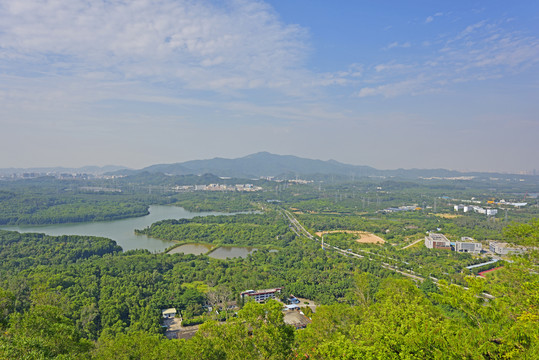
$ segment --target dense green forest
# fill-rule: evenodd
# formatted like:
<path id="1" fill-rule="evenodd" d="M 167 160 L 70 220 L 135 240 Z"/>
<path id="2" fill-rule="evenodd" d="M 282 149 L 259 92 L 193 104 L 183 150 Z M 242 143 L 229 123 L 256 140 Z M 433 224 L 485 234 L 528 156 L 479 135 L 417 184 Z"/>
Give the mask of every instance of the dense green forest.
<path id="1" fill-rule="evenodd" d="M 527 207 L 502 209 L 495 218 L 473 213 L 455 213 L 451 206 L 464 198 L 486 205 L 491 200 L 521 201 L 535 188 L 529 184 L 469 181 L 326 180 L 316 183 L 261 182 L 265 189 L 258 193 L 177 191 L 172 187 L 189 182 L 220 181 L 215 176 L 182 177 L 146 173 L 114 180 L 62 181 L 50 178 L 0 182 L 0 224 L 56 223 L 107 220 L 146 214 L 150 204 L 175 204 L 193 211 L 251 212 L 243 214 L 164 220 L 137 231 L 161 239 L 222 245 L 256 246 L 259 250 L 244 258 L 217 260 L 204 255 L 152 254 L 146 250 L 124 251 L 110 239 L 82 236 L 53 236 L 0 231 L 0 359 L 341 359 L 377 358 L 382 359 L 474 359 L 539 358 L 539 256 L 536 250 L 500 263 L 504 267 L 479 278 L 464 267 L 489 260 L 484 257 L 426 248 L 420 243 L 407 247 L 430 231 L 445 233 L 452 241 L 466 235 L 481 241 L 500 240 L 531 247 L 539 247 L 538 199 L 527 199 Z M 282 304 L 270 301 L 265 304 L 242 303 L 239 295 L 243 290 L 282 287 L 282 299 L 292 294 L 319 304 L 307 329 L 296 331 L 283 323 Z M 322 249 L 317 236 L 313 240 L 299 235 L 285 215 L 288 210 L 310 231 L 353 230 L 375 233 L 386 241 L 383 245 L 358 243 L 354 234 L 338 233 L 326 234 L 325 243 L 362 254 L 363 258 L 342 254 L 328 247 Z M 161 309 L 175 307 L 187 324 L 205 321 L 191 340 L 167 340 L 161 326 Z M 215 292 L 224 292 L 242 308 L 236 314 L 210 315 L 206 308 Z M 382 212 L 386 208 L 413 204 L 418 210 L 397 212 Z M 426 280 L 414 282 L 398 273 L 397 269 L 410 271 Z"/>
<path id="2" fill-rule="evenodd" d="M 248 258 L 225 261 L 211 259 L 205 256 L 150 254 L 144 251 L 120 252 L 111 240 L 77 237 L 45 237 L 34 234 L 1 232 L 2 276 L 0 286 L 0 325 L 3 329 L 0 339 L 0 358 L 42 359 L 47 358 L 146 359 L 191 358 L 223 359 L 234 358 L 285 359 L 294 358 L 317 359 L 406 358 L 414 359 L 437 358 L 536 358 L 539 353 L 539 278 L 534 268 L 539 265 L 537 252 L 518 258 L 487 278 L 467 277 L 468 289 L 442 282 L 437 286 L 431 282 L 419 285 L 382 270 L 374 264 L 335 255 L 300 239 L 276 254 L 261 250 Z M 294 331 L 282 322 L 281 305 L 271 301 L 264 305 L 249 303 L 224 325 L 208 320 L 191 340 L 169 340 L 161 336 L 160 309 L 173 305 L 187 314 L 201 313 L 205 294 L 189 284 L 202 282 L 209 286 L 226 286 L 235 294 L 244 289 L 286 284 L 286 293 L 318 298 L 322 304 L 312 316 L 313 322 L 305 330 Z M 518 243 L 530 245 L 539 243 L 539 221 L 522 225 L 512 225 L 505 231 Z M 493 299 L 483 298 L 483 290 L 493 295 Z"/>
<path id="3" fill-rule="evenodd" d="M 289 230 L 288 221 L 277 211 L 260 214 L 240 214 L 232 216 L 214 216 L 198 217 L 191 219 L 167 220 L 156 222 L 146 229 L 136 230 L 136 233 L 145 234 L 154 238 L 178 241 L 182 243 L 207 243 L 219 245 L 228 245 L 232 244 L 246 246 L 287 246 L 294 237 L 293 233 Z"/>
<path id="4" fill-rule="evenodd" d="M 232 212 L 241 212 L 260 210 L 258 202 L 263 201 L 263 197 L 255 193 L 196 192 L 190 191 L 178 192 L 175 187 L 184 185 L 209 184 L 213 182 L 234 184 L 245 180 L 239 179 L 221 180 L 213 175 L 195 176 L 166 176 L 162 174 L 149 174 L 145 173 L 135 176 L 110 180 L 103 179 L 89 180 L 61 180 L 50 177 L 12 181 L 0 181 L 0 225 L 35 225 L 102 221 L 147 215 L 149 206 L 153 204 L 169 204 L 183 207 L 190 211 L 198 212 L 209 211 Z"/>
<path id="5" fill-rule="evenodd" d="M 0 225 L 47 224 L 85 222 L 111 220 L 144 215 L 148 214 L 148 203 L 150 199 L 146 199 L 141 196 L 131 195 L 116 192 L 108 193 L 100 193 L 81 191 L 80 189 L 85 183 L 78 183 L 71 181 L 62 181 L 51 178 L 41 178 L 30 180 L 6 182 L 0 182 Z"/>
<path id="6" fill-rule="evenodd" d="M 531 205 L 523 209 L 510 208 L 504 215 L 510 221 L 524 222 L 538 216 L 537 198 L 526 198 L 526 194 L 536 192 L 538 184 L 531 177 L 529 182 L 437 180 L 359 179 L 355 181 L 337 181 L 329 179 L 305 184 L 242 179 L 222 179 L 211 174 L 172 176 L 156 173 L 142 173 L 135 175 L 111 179 L 62 180 L 49 177 L 21 180 L 0 180 L 0 225 L 47 224 L 111 220 L 146 215 L 150 204 L 171 204 L 183 207 L 190 211 L 212 211 L 235 212 L 260 210 L 268 201 L 279 201 L 282 206 L 299 210 L 307 214 L 346 215 L 369 217 L 381 215 L 376 212 L 389 207 L 408 205 L 416 205 L 424 209 L 414 216 L 398 214 L 402 217 L 409 216 L 408 221 L 414 224 L 431 225 L 435 219 L 429 218 L 432 214 L 452 211 L 452 205 L 462 199 L 472 199 L 485 202 L 494 198 L 509 201 L 527 201 Z M 220 192 L 177 190 L 180 186 L 201 184 L 206 185 L 211 184 L 234 184 L 253 183 L 264 188 L 259 192 Z M 503 225 L 470 223 L 468 228 L 479 229 L 477 236 L 486 237 L 498 233 Z M 399 239 L 408 234 L 390 232 L 387 236 Z M 485 219 L 477 215 L 477 222 Z M 386 219 L 392 221 L 393 214 Z"/>

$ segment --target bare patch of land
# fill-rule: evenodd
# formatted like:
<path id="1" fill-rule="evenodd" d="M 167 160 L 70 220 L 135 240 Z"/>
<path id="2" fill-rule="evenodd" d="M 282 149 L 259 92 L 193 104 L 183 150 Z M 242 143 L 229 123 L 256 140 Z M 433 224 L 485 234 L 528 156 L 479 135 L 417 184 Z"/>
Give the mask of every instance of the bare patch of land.
<path id="1" fill-rule="evenodd" d="M 331 230 L 333 231 L 329 231 L 317 232 L 316 235 L 320 237 L 325 234 L 336 233 L 344 233 L 353 234 L 359 236 L 359 238 L 355 240 L 356 242 L 363 243 L 385 243 L 385 240 L 378 236 L 371 233 L 361 231 L 345 230 Z"/>
<path id="2" fill-rule="evenodd" d="M 186 327 L 181 326 L 182 320 L 181 318 L 173 318 L 171 319 L 167 319 L 163 320 L 163 325 L 167 327 L 165 334 L 166 337 L 170 339 L 189 339 L 195 335 L 198 330 L 199 326 L 195 325 Z"/>
<path id="3" fill-rule="evenodd" d="M 300 308 L 305 307 L 310 307 L 313 312 L 315 312 L 317 307 L 320 305 L 311 300 L 304 298 L 296 297 L 300 302 L 301 303 L 297 304 Z"/>
<path id="4" fill-rule="evenodd" d="M 441 213 L 443 214 L 433 214 L 438 217 L 450 219 L 455 218 L 463 216 L 462 215 L 446 213 Z"/>
<path id="5" fill-rule="evenodd" d="M 165 336 L 170 339 L 174 338 L 178 338 L 177 334 L 178 332 L 181 328 L 181 318 L 171 318 L 169 319 L 165 319 L 163 320 L 163 324 L 166 328 Z"/>

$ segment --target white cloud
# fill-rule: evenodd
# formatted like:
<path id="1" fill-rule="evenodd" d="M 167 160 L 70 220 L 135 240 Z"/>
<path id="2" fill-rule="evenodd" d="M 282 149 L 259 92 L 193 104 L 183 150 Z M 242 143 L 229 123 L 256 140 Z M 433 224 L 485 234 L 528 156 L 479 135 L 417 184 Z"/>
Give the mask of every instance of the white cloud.
<path id="1" fill-rule="evenodd" d="M 232 89 L 273 88 L 291 84 L 286 79 L 297 77 L 308 49 L 306 31 L 299 26 L 283 24 L 272 8 L 258 1 L 239 0 L 227 2 L 219 6 L 206 2 L 179 1 L 167 0 L 161 1 L 141 0 L 124 2 L 99 0 L 90 1 L 26 0 L 9 2 L 0 7 L 0 66 L 27 76 L 30 71 L 61 74 L 69 73 L 74 74 L 100 73 L 110 78 L 151 79 L 155 81 L 176 81 L 188 88 L 224 91 Z"/>
<path id="2" fill-rule="evenodd" d="M 374 68 L 376 72 L 389 71 L 398 71 L 402 70 L 409 69 L 413 66 L 409 65 L 394 63 L 387 63 L 385 64 L 380 64 L 375 66 Z"/>
<path id="3" fill-rule="evenodd" d="M 407 63 L 405 58 L 400 58 L 398 63 L 393 61 L 372 66 L 364 72 L 363 83 L 372 85 L 360 89 L 357 95 L 361 97 L 380 95 L 387 97 L 393 97 L 406 94 L 414 94 L 437 91 L 454 83 L 463 83 L 471 81 L 482 81 L 490 79 L 499 79 L 510 74 L 518 73 L 539 64 L 539 38 L 519 32 L 505 30 L 503 25 L 506 21 L 490 22 L 483 20 L 467 26 L 452 36 L 446 34 L 444 38 L 437 38 L 432 41 L 425 40 L 424 54 L 415 54 Z M 387 49 L 401 47 L 405 44 L 394 42 L 387 46 Z"/>
<path id="4" fill-rule="evenodd" d="M 340 86 L 348 85 L 356 83 L 358 78 L 360 78 L 363 74 L 363 66 L 359 64 L 351 64 L 347 70 L 330 73 L 319 74 L 312 84 L 314 86 L 319 86 L 342 85 Z"/>
<path id="5" fill-rule="evenodd" d="M 357 95 L 359 97 L 364 97 L 380 95 L 384 97 L 389 98 L 395 97 L 403 95 L 409 95 L 414 96 L 419 94 L 429 92 L 433 90 L 427 88 L 426 85 L 429 81 L 421 76 L 420 77 L 392 83 L 381 85 L 374 87 L 367 87 L 360 89 Z"/>
<path id="6" fill-rule="evenodd" d="M 438 12 L 433 15 L 429 16 L 425 19 L 425 23 L 430 23 L 434 21 L 435 19 L 435 17 L 439 17 L 445 15 L 441 12 Z"/>
<path id="7" fill-rule="evenodd" d="M 483 20 L 479 22 L 468 26 L 456 36 L 454 40 L 448 42 L 453 42 L 461 39 L 466 37 L 471 34 L 476 32 L 478 30 L 487 25 L 487 20 Z"/>
<path id="8" fill-rule="evenodd" d="M 411 47 L 411 43 L 409 42 L 400 43 L 398 42 L 393 42 L 386 46 L 386 49 L 399 48 L 409 48 Z"/>

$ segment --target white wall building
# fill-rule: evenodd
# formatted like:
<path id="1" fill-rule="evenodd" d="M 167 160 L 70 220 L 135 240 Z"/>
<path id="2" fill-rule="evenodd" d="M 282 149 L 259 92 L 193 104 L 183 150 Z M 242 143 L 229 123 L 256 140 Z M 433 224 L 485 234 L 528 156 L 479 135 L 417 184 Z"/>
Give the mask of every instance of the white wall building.
<path id="1" fill-rule="evenodd" d="M 451 245 L 449 240 L 442 234 L 433 233 L 429 233 L 429 235 L 425 237 L 425 246 L 430 249 L 436 248 L 439 249 L 451 249 Z"/>
<path id="2" fill-rule="evenodd" d="M 162 310 L 162 315 L 164 319 L 168 319 L 173 318 L 175 317 L 177 312 L 175 308 L 168 308 L 170 309 L 166 309 Z"/>
<path id="3" fill-rule="evenodd" d="M 245 301 L 249 300 L 253 300 L 260 303 L 263 302 L 268 299 L 275 298 L 275 294 L 277 293 L 281 293 L 281 288 L 272 288 L 274 289 L 255 290 L 249 290 L 245 291 L 240 294 L 243 300 Z"/>
<path id="4" fill-rule="evenodd" d="M 496 242 L 492 241 L 489 245 L 489 250 L 494 253 L 501 255 L 522 254 L 526 252 L 527 250 L 526 248 L 513 245 L 503 242 Z"/>
<path id="5" fill-rule="evenodd" d="M 489 216 L 493 216 L 497 214 L 498 212 L 498 210 L 496 209 L 486 209 L 486 215 Z"/>

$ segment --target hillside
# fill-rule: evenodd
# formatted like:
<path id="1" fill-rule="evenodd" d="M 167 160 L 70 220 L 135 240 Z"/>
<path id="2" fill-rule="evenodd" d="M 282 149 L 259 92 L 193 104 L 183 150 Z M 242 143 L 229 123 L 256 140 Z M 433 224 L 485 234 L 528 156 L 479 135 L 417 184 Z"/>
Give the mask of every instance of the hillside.
<path id="1" fill-rule="evenodd" d="M 170 175 L 192 175 L 213 174 L 220 177 L 248 178 L 273 177 L 284 179 L 293 179 L 297 178 L 319 180 L 324 180 L 331 176 L 334 180 L 347 180 L 368 177 L 402 178 L 407 179 L 430 178 L 448 178 L 471 177 L 488 179 L 493 176 L 509 179 L 513 179 L 517 175 L 474 172 L 462 172 L 444 169 L 406 169 L 380 170 L 369 166 L 345 164 L 334 160 L 327 161 L 303 158 L 291 155 L 279 155 L 266 152 L 259 152 L 239 158 L 231 159 L 217 157 L 212 159 L 200 160 L 193 160 L 180 163 L 152 165 L 139 170 L 120 170 L 111 174 L 120 175 L 131 175 L 144 172 L 153 173 L 162 173 Z M 518 175 L 518 177 L 530 177 L 528 176 Z"/>

